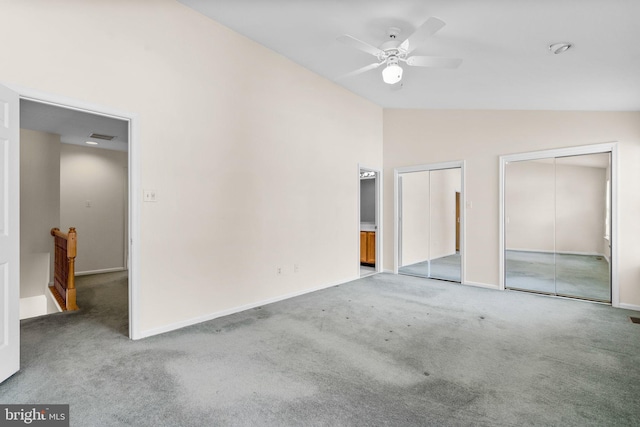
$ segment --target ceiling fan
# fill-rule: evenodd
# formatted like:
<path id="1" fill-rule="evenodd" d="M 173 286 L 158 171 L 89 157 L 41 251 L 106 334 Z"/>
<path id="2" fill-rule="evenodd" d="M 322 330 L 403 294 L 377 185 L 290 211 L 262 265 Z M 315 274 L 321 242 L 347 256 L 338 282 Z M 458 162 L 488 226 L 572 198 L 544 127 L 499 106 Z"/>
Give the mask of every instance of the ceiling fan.
<path id="1" fill-rule="evenodd" d="M 426 41 L 426 39 L 444 27 L 445 22 L 435 17 L 429 17 L 416 31 L 400 43 L 397 39 L 401 29 L 394 27 L 389 28 L 388 32 L 389 40 L 385 42 L 378 48 L 349 35 L 338 36 L 337 40 L 376 57 L 378 61 L 336 78 L 342 79 L 354 76 L 377 68 L 386 64 L 382 72 L 383 81 L 388 84 L 394 85 L 402 79 L 403 70 L 399 63 L 404 63 L 410 66 L 437 68 L 457 68 L 461 63 L 463 59 L 428 56 L 409 56 L 416 48 Z"/>

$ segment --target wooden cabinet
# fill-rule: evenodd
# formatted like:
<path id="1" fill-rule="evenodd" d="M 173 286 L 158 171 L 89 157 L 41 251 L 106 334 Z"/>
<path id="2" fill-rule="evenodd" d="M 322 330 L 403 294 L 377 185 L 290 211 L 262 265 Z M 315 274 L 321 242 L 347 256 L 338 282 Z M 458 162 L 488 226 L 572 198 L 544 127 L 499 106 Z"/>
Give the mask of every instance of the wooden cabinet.
<path id="1" fill-rule="evenodd" d="M 375 232 L 361 231 L 360 234 L 360 257 L 361 263 L 366 264 L 375 265 L 376 257 L 376 239 Z"/>

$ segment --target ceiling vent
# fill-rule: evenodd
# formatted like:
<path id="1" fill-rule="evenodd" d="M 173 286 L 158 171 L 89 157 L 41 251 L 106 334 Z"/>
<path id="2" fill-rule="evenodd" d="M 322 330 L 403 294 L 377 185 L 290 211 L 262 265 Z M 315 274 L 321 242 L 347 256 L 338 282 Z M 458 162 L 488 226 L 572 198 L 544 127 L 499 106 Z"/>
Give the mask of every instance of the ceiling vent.
<path id="1" fill-rule="evenodd" d="M 115 139 L 115 136 L 106 135 L 102 134 L 94 133 L 92 133 L 88 136 L 91 138 L 109 141 Z"/>

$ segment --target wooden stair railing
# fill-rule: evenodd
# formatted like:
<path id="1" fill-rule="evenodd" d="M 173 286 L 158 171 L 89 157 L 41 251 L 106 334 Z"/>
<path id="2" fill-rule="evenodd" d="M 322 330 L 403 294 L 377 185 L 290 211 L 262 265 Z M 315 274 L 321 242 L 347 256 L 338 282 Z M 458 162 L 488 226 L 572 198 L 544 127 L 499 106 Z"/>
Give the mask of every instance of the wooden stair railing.
<path id="1" fill-rule="evenodd" d="M 51 228 L 51 234 L 54 238 L 55 256 L 54 279 L 54 284 L 49 288 L 60 305 L 63 311 L 68 311 L 79 310 L 76 301 L 75 274 L 75 260 L 77 253 L 77 234 L 75 228 L 71 227 L 67 233 L 62 232 L 57 228 Z"/>

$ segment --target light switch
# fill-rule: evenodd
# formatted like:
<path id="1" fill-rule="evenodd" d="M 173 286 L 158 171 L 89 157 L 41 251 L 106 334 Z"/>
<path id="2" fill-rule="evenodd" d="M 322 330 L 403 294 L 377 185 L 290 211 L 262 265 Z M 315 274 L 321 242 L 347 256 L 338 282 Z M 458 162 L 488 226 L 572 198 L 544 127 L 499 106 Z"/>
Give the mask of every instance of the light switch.
<path id="1" fill-rule="evenodd" d="M 155 202 L 157 201 L 156 196 L 156 191 L 154 190 L 143 190 L 143 201 L 146 202 Z"/>
<path id="2" fill-rule="evenodd" d="M 467 201 L 466 204 L 466 208 L 468 209 L 472 209 L 473 207 L 473 202 L 471 201 Z"/>
<path id="3" fill-rule="evenodd" d="M 86 200 L 85 205 L 88 209 L 89 208 L 92 206 L 91 201 L 92 200 Z"/>

